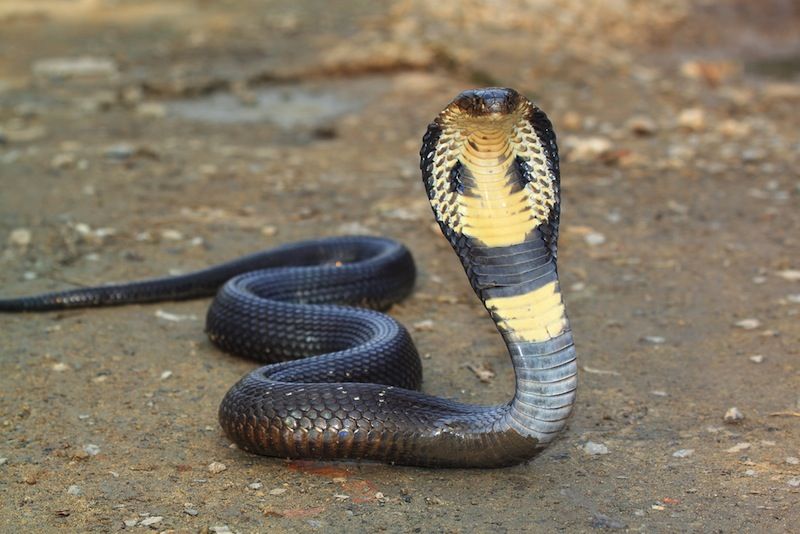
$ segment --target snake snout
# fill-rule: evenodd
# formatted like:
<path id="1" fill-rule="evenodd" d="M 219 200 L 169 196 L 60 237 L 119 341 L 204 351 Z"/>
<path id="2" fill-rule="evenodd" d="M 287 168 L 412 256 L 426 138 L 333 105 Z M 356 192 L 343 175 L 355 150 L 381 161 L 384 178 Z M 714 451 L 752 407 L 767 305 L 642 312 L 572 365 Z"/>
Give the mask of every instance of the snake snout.
<path id="1" fill-rule="evenodd" d="M 501 115 L 507 114 L 513 112 L 518 106 L 520 100 L 520 96 L 515 90 L 508 88 L 491 87 L 487 88 L 468 90 L 459 94 L 453 102 L 453 104 L 467 114 L 474 116 L 484 116 L 496 114 Z"/>

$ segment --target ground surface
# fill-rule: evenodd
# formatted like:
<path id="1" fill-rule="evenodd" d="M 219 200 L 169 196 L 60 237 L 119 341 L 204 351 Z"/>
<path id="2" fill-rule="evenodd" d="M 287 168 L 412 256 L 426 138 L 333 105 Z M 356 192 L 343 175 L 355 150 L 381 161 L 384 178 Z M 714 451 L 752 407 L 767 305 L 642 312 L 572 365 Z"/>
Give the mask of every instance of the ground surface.
<path id="1" fill-rule="evenodd" d="M 796 531 L 800 496 L 800 188 L 798 10 L 792 2 L 680 2 L 468 2 L 433 8 L 426 2 L 263 2 L 0 1 L 0 294 L 11 295 L 185 271 L 275 244 L 324 235 L 365 232 L 395 237 L 410 246 L 421 270 L 416 294 L 391 313 L 410 327 L 425 361 L 425 391 L 475 402 L 501 402 L 509 396 L 513 374 L 497 333 L 469 288 L 456 258 L 435 229 L 416 166 L 419 141 L 427 123 L 461 89 L 482 85 L 509 85 L 527 94 L 550 114 L 559 134 L 564 189 L 560 270 L 581 364 L 579 404 L 564 437 L 530 464 L 502 470 L 434 470 L 351 464 L 312 464 L 255 457 L 231 447 L 215 421 L 223 392 L 254 365 L 217 352 L 201 332 L 206 301 L 0 317 L 0 531 L 158 531 L 497 532 L 618 529 L 637 531 Z M 482 383 L 468 366 L 491 366 L 497 376 Z M 745 417 L 736 425 L 722 420 L 734 405 Z"/>

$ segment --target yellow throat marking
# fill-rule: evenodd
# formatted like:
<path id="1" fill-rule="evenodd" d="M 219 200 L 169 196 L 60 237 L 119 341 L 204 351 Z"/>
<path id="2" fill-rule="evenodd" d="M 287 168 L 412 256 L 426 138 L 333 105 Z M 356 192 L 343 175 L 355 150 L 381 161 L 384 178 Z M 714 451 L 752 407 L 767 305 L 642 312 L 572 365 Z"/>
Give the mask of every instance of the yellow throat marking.
<path id="1" fill-rule="evenodd" d="M 557 281 L 553 281 L 539 288 L 524 294 L 508 297 L 500 297 L 487 299 L 485 304 L 495 320 L 499 328 L 510 333 L 512 337 L 520 341 L 535 342 L 544 341 L 556 337 L 564 331 L 567 321 L 563 302 Z"/>
<path id="2" fill-rule="evenodd" d="M 521 243 L 528 234 L 547 221 L 557 195 L 553 176 L 547 165 L 545 152 L 541 141 L 524 115 L 525 110 L 519 111 L 492 124 L 483 123 L 479 124 L 455 110 L 442 114 L 442 130 L 433 160 L 433 188 L 436 193 L 431 202 L 438 219 L 456 231 L 479 240 L 487 246 L 503 246 Z M 448 192 L 451 169 L 460 162 L 469 181 L 469 190 L 463 194 L 456 191 Z M 521 181 L 515 163 L 518 156 L 532 168 L 532 180 L 520 188 Z"/>

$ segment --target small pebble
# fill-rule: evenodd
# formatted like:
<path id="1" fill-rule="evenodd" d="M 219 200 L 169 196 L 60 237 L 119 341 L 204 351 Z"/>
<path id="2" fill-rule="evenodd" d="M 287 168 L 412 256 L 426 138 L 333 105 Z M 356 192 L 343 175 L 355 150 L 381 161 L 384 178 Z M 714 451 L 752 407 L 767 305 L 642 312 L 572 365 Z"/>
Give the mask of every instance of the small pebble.
<path id="1" fill-rule="evenodd" d="M 287 492 L 287 489 L 283 488 L 276 488 L 269 490 L 268 494 L 274 496 L 282 495 Z"/>
<path id="2" fill-rule="evenodd" d="M 746 442 L 741 442 L 727 449 L 726 452 L 731 453 L 741 452 L 741 451 L 749 449 L 751 446 L 751 444 Z"/>
<path id="3" fill-rule="evenodd" d="M 643 336 L 645 337 L 641 338 L 644 342 L 652 344 L 663 344 L 667 341 L 664 337 L 660 336 Z"/>
<path id="4" fill-rule="evenodd" d="M 78 496 L 82 494 L 82 491 L 80 487 L 76 485 L 70 485 L 67 490 L 67 493 L 70 495 Z"/>
<path id="5" fill-rule="evenodd" d="M 113 76 L 118 73 L 116 64 L 111 58 L 88 56 L 80 56 L 76 57 L 46 58 L 35 61 L 32 66 L 33 73 L 40 76 L 59 78 L 68 77 L 93 77 L 104 76 L 108 77 Z"/>
<path id="6" fill-rule="evenodd" d="M 124 160 L 129 158 L 136 153 L 136 149 L 133 145 L 126 143 L 119 143 L 106 148 L 104 154 L 108 159 Z"/>
<path id="7" fill-rule="evenodd" d="M 51 167 L 56 170 L 61 170 L 68 169 L 74 167 L 76 160 L 76 155 L 69 153 L 62 153 L 54 156 L 51 161 Z"/>
<path id="8" fill-rule="evenodd" d="M 753 355 L 749 357 L 749 360 L 754 363 L 761 363 L 765 360 L 763 355 Z"/>
<path id="9" fill-rule="evenodd" d="M 741 422 L 744 418 L 744 414 L 736 407 L 731 407 L 725 412 L 723 419 L 725 423 L 730 424 L 737 424 Z"/>
<path id="10" fill-rule="evenodd" d="M 4 465 L 8 462 L 8 458 L 4 457 L 0 457 L 0 466 Z M 787 460 L 788 462 L 788 459 Z"/>
<path id="11" fill-rule="evenodd" d="M 139 522 L 139 525 L 145 526 L 149 526 L 154 525 L 162 521 L 164 517 L 160 516 L 151 516 L 144 519 Z"/>
<path id="12" fill-rule="evenodd" d="M 706 123 L 705 118 L 705 114 L 703 110 L 699 108 L 689 108 L 681 111 L 678 116 L 678 125 L 691 131 L 699 131 L 704 129 Z"/>
<path id="13" fill-rule="evenodd" d="M 10 232 L 8 239 L 8 243 L 21 247 L 27 247 L 31 243 L 32 237 L 32 233 L 29 229 L 25 228 L 16 228 Z"/>
<path id="14" fill-rule="evenodd" d="M 800 487 L 800 477 L 793 477 L 787 481 L 787 484 L 792 487 Z"/>
<path id="15" fill-rule="evenodd" d="M 596 246 L 604 244 L 606 242 L 606 238 L 603 233 L 595 232 L 589 232 L 583 237 L 586 243 L 591 246 Z"/>
<path id="16" fill-rule="evenodd" d="M 156 102 L 142 102 L 136 108 L 136 114 L 145 118 L 163 118 L 166 114 L 166 108 L 163 104 Z"/>
<path id="17" fill-rule="evenodd" d="M 788 281 L 800 281 L 800 269 L 788 269 L 786 270 L 778 271 L 777 274 L 780 277 Z"/>
<path id="18" fill-rule="evenodd" d="M 161 231 L 161 238 L 169 240 L 181 240 L 185 237 L 180 231 L 172 229 L 166 229 Z"/>
<path id="19" fill-rule="evenodd" d="M 644 136 L 651 135 L 656 132 L 657 128 L 655 121 L 649 117 L 638 115 L 630 118 L 627 122 L 628 129 L 633 133 L 637 135 Z"/>
<path id="20" fill-rule="evenodd" d="M 257 490 L 262 488 L 263 486 L 263 484 L 259 482 L 256 482 L 249 484 L 247 487 L 252 490 Z"/>
<path id="21" fill-rule="evenodd" d="M 184 513 L 191 516 L 196 516 L 198 515 L 198 511 L 196 509 L 190 508 L 186 508 L 183 510 L 183 514 Z"/>
<path id="22" fill-rule="evenodd" d="M 123 522 L 126 527 L 133 527 L 137 525 L 138 521 L 138 519 L 126 519 L 128 520 L 124 520 Z"/>
<path id="23" fill-rule="evenodd" d="M 564 141 L 564 144 L 569 160 L 577 162 L 586 161 L 592 161 L 600 158 L 610 152 L 613 146 L 611 141 L 607 138 L 596 136 L 585 137 L 567 136 Z"/>
<path id="24" fill-rule="evenodd" d="M 101 450 L 99 446 L 95 444 L 88 444 L 83 447 L 83 451 L 87 453 L 88 455 L 92 456 L 96 456 Z"/>
<path id="25" fill-rule="evenodd" d="M 163 372 L 162 372 L 160 376 L 160 380 L 165 380 L 169 378 L 173 375 L 173 372 L 171 370 L 167 370 Z"/>
<path id="26" fill-rule="evenodd" d="M 800 293 L 795 293 L 797 294 L 788 294 L 786 297 L 787 301 L 794 304 L 800 304 Z"/>
<path id="27" fill-rule="evenodd" d="M 785 457 L 785 462 L 790 465 L 796 465 L 800 464 L 800 460 L 796 457 Z"/>
<path id="28" fill-rule="evenodd" d="M 430 319 L 423 320 L 413 323 L 414 330 L 419 331 L 432 331 L 434 327 L 434 321 Z"/>
<path id="29" fill-rule="evenodd" d="M 609 450 L 605 444 L 589 441 L 584 445 L 583 449 L 587 454 L 592 455 L 604 455 L 609 454 Z"/>
<path id="30" fill-rule="evenodd" d="M 690 456 L 694 453 L 694 449 L 681 449 L 674 452 L 673 452 L 672 456 L 678 458 L 685 458 Z"/>
<path id="31" fill-rule="evenodd" d="M 747 318 L 736 322 L 734 325 L 739 328 L 746 330 L 753 330 L 758 328 L 761 326 L 761 322 L 757 319 L 753 318 Z"/>
<path id="32" fill-rule="evenodd" d="M 757 473 L 755 470 L 751 469 L 748 469 L 743 473 L 747 476 L 753 477 L 757 475 Z"/>
<path id="33" fill-rule="evenodd" d="M 590 527 L 597 529 L 612 529 L 619 530 L 626 529 L 627 525 L 621 521 L 599 513 L 594 513 L 590 523 Z"/>
<path id="34" fill-rule="evenodd" d="M 208 471 L 212 473 L 213 474 L 217 474 L 222 472 L 226 470 L 227 466 L 223 463 L 214 461 L 210 463 L 207 467 Z"/>
<path id="35" fill-rule="evenodd" d="M 215 526 L 212 526 L 208 528 L 209 532 L 212 532 L 216 534 L 232 534 L 232 532 L 228 526 L 226 525 L 219 525 Z"/>
<path id="36" fill-rule="evenodd" d="M 53 364 L 52 369 L 52 370 L 58 372 L 63 372 L 69 370 L 70 370 L 70 366 L 68 364 L 61 362 L 60 362 Z"/>
<path id="37" fill-rule="evenodd" d="M 198 320 L 197 316 L 193 314 L 184 315 L 180 314 L 174 314 L 160 309 L 155 312 L 155 316 L 161 319 L 173 322 L 178 322 L 186 320 Z"/>

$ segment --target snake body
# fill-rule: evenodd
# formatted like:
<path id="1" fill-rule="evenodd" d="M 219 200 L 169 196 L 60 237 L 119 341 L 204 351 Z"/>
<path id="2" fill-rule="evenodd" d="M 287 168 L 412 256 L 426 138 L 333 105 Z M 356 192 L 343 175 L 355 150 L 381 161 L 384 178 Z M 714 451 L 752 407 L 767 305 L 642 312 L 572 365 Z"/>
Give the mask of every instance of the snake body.
<path id="1" fill-rule="evenodd" d="M 437 222 L 457 254 L 478 297 L 482 300 L 506 343 L 516 374 L 515 394 L 509 402 L 494 406 L 474 406 L 421 393 L 422 370 L 418 355 L 407 329 L 380 311 L 411 293 L 416 271 L 409 251 L 395 241 L 374 237 L 343 237 L 295 243 L 180 276 L 0 300 L 0 312 L 35 311 L 203 297 L 217 293 L 207 315 L 206 329 L 211 341 L 224 350 L 268 363 L 245 376 L 224 395 L 218 418 L 226 434 L 244 450 L 269 456 L 317 459 L 362 459 L 409 465 L 444 467 L 500 467 L 534 458 L 564 427 L 573 407 L 577 383 L 575 350 L 558 283 L 556 260 L 560 204 L 558 157 L 554 131 L 544 113 L 512 89 L 490 88 L 463 92 L 444 109 L 428 127 L 420 154 L 422 176 Z"/>

